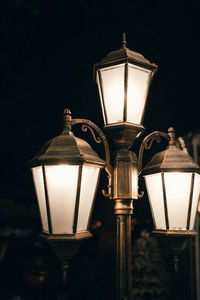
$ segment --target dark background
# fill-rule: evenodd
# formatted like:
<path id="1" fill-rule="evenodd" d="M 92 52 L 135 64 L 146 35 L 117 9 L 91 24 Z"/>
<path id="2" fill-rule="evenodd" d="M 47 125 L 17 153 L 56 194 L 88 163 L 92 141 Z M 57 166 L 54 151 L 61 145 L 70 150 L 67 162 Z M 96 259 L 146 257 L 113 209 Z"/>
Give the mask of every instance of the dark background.
<path id="1" fill-rule="evenodd" d="M 158 65 L 158 70 L 150 89 L 143 125 L 147 128 L 144 135 L 156 130 L 167 131 L 168 126 L 173 126 L 178 136 L 199 130 L 199 84 L 200 78 L 199 47 L 199 12 L 198 1 L 136 1 L 126 0 L 122 2 L 114 1 L 79 0 L 75 1 L 0 0 L 0 147 L 1 153 L 0 180 L 0 197 L 1 215 L 0 222 L 2 235 L 6 232 L 18 237 L 16 230 L 24 237 L 40 232 L 40 220 L 30 172 L 25 162 L 32 157 L 47 140 L 59 134 L 62 129 L 62 115 L 64 108 L 69 107 L 74 118 L 89 118 L 102 128 L 103 122 L 97 88 L 93 80 L 93 64 L 99 61 L 109 52 L 121 47 L 122 32 L 126 32 L 128 45 L 130 49 L 141 53 L 148 59 Z M 99 272 L 103 277 L 102 257 L 113 257 L 114 245 L 114 220 L 112 214 L 112 203 L 102 197 L 98 191 L 92 224 L 96 239 L 81 250 L 84 256 L 86 251 L 93 251 L 93 261 L 98 261 Z M 8 261 L 16 260 L 25 256 L 43 254 L 47 252 L 35 237 L 37 243 L 32 247 L 33 240 L 11 243 L 6 254 Z M 145 198 L 137 203 L 135 216 L 136 238 L 144 227 L 148 229 L 152 226 L 148 205 Z M 107 270 L 112 274 L 113 266 L 111 262 Z M 95 256 L 98 251 L 102 254 L 96 260 Z M 5 270 L 10 273 L 6 264 Z M 102 178 L 102 186 L 106 184 Z M 98 220 L 100 225 L 95 225 Z M 112 294 L 112 282 L 110 290 Z"/>

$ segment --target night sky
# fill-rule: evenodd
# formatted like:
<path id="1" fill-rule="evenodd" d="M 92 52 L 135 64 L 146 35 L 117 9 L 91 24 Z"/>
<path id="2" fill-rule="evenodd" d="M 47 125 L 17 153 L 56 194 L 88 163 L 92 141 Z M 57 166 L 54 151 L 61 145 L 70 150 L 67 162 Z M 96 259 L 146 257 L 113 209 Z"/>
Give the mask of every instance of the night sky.
<path id="1" fill-rule="evenodd" d="M 72 1 L 8 0 L 0 0 L 0 149 L 1 153 L 0 184 L 0 203 L 14 203 L 16 211 L 22 206 L 33 208 L 37 218 L 36 223 L 39 224 L 39 218 L 30 170 L 26 165 L 27 160 L 31 159 L 46 141 L 62 132 L 62 120 L 63 110 L 68 107 L 71 111 L 74 118 L 88 118 L 99 126 L 103 127 L 103 121 L 97 87 L 93 80 L 93 64 L 101 60 L 108 53 L 121 47 L 122 33 L 126 31 L 128 46 L 131 50 L 139 52 L 152 62 L 158 64 L 158 69 L 150 89 L 143 124 L 146 129 L 143 136 L 155 130 L 167 131 L 168 127 L 173 126 L 178 136 L 200 129 L 199 116 L 199 95 L 200 69 L 199 54 L 200 50 L 199 41 L 200 18 L 199 14 L 198 1 L 125 0 L 120 2 L 112 0 L 76 0 Z M 97 203 L 94 209 L 94 216 L 108 227 L 104 233 L 108 234 L 114 228 L 108 224 L 113 222 L 111 201 L 103 198 L 99 190 L 97 197 Z M 10 222 L 5 215 L 1 222 Z M 21 213 L 21 224 L 26 216 Z M 142 208 L 146 200 L 140 200 Z M 102 248 L 108 246 L 102 241 Z M 97 151 L 99 145 L 95 145 Z"/>

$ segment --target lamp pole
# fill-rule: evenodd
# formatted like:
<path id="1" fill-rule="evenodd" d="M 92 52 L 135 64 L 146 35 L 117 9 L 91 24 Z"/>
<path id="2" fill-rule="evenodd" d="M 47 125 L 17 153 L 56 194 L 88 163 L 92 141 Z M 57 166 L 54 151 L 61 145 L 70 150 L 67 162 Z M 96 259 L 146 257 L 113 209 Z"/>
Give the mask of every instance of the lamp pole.
<path id="1" fill-rule="evenodd" d="M 141 133 L 144 129 L 141 123 L 143 118 L 145 105 L 150 84 L 158 67 L 151 63 L 142 55 L 127 48 L 126 36 L 124 32 L 122 42 L 122 48 L 111 52 L 98 63 L 94 64 L 94 76 L 98 85 L 105 127 L 103 128 L 112 150 L 112 166 L 113 170 L 111 174 L 111 192 L 107 197 L 115 201 L 114 210 L 116 217 L 116 299 L 121 300 L 132 300 L 132 252 L 131 229 L 131 222 L 133 211 L 133 200 L 138 198 L 138 164 L 136 154 L 129 150 L 135 140 Z"/>
<path id="2" fill-rule="evenodd" d="M 132 299 L 132 258 L 132 254 L 131 231 L 131 221 L 132 209 L 126 209 L 126 212 L 121 213 L 120 208 L 115 208 L 116 219 L 117 225 L 117 234 L 116 238 L 117 242 L 117 246 L 116 250 L 117 252 L 117 256 L 116 267 L 117 265 L 116 274 L 117 297 L 117 299 Z"/>
<path id="3" fill-rule="evenodd" d="M 196 234 L 193 230 L 198 198 L 200 191 L 200 169 L 192 160 L 190 156 L 177 146 L 173 128 L 169 128 L 168 133 L 156 131 L 147 136 L 141 143 L 138 158 L 135 153 L 129 150 L 135 140 L 145 128 L 141 124 L 150 83 L 157 69 L 156 65 L 151 63 L 140 54 L 126 48 L 125 34 L 121 49 L 110 53 L 94 67 L 97 82 L 99 89 L 105 125 L 104 132 L 95 124 L 89 120 L 71 118 L 71 113 L 68 108 L 64 112 L 64 128 L 62 134 L 52 139 L 45 144 L 42 149 L 29 163 L 32 171 L 40 212 L 43 229 L 43 234 L 63 263 L 63 268 L 67 266 L 66 260 L 70 259 L 77 251 L 81 241 L 90 237 L 89 224 L 100 172 L 103 167 L 108 174 L 108 191 L 103 191 L 104 195 L 115 202 L 114 211 L 116 218 L 116 300 L 132 300 L 132 262 L 131 219 L 133 212 L 133 200 L 142 197 L 138 193 L 138 176 L 141 171 L 145 178 L 156 234 L 163 235 L 170 238 L 176 252 L 183 247 L 184 238 Z M 101 159 L 88 143 L 81 139 L 74 136 L 72 126 L 82 124 L 82 131 L 90 130 L 96 143 L 103 142 L 105 151 L 105 161 Z M 167 149 L 155 155 L 142 171 L 142 162 L 144 149 L 150 149 L 154 140 L 160 142 L 162 136 L 170 142 Z M 88 190 L 88 181 L 91 185 Z"/>
<path id="4" fill-rule="evenodd" d="M 123 147 L 115 151 L 113 166 L 113 170 L 112 187 L 113 191 L 111 197 L 115 201 L 114 210 L 116 217 L 116 289 L 116 299 L 132 299 L 132 252 L 131 229 L 133 209 L 133 199 L 138 199 L 138 190 L 137 185 L 138 171 L 137 166 L 138 168 L 137 156 L 131 151 L 124 147 Z"/>

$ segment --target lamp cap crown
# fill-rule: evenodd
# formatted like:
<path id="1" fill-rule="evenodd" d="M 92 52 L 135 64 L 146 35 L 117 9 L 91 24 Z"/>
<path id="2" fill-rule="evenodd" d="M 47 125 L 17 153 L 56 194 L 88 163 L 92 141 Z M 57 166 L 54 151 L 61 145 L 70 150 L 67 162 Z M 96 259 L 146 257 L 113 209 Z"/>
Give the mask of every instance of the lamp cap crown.
<path id="1" fill-rule="evenodd" d="M 96 70 L 97 70 L 104 67 L 118 64 L 126 62 L 128 62 L 147 69 L 151 70 L 154 74 L 157 70 L 158 66 L 156 64 L 152 63 L 141 54 L 137 52 L 133 51 L 126 47 L 127 45 L 126 37 L 125 33 L 123 33 L 122 46 L 122 48 L 110 52 L 99 62 L 94 65 L 94 75 L 96 74 Z"/>
<path id="2" fill-rule="evenodd" d="M 172 145 L 167 148 L 167 149 L 156 154 L 153 157 L 143 170 L 142 173 L 143 177 L 145 175 L 161 172 L 193 172 L 200 173 L 200 169 L 198 165 L 195 163 L 190 155 L 184 151 L 180 150 L 176 145 Z"/>

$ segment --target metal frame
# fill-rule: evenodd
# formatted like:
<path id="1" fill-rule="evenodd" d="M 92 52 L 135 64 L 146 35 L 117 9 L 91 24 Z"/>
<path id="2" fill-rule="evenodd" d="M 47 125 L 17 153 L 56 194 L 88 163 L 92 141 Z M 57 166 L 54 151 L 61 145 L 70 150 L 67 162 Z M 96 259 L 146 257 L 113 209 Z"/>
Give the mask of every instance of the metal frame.
<path id="1" fill-rule="evenodd" d="M 193 195 L 194 183 L 195 173 L 192 173 L 191 182 L 190 193 L 189 200 L 188 213 L 187 225 L 186 227 L 188 231 L 190 227 L 191 214 L 192 206 Z"/>
<path id="2" fill-rule="evenodd" d="M 155 73 L 155 65 L 149 67 L 145 64 L 137 61 L 127 56 L 127 58 L 125 59 L 115 61 L 115 60 L 109 62 L 105 64 L 100 62 L 100 63 L 96 65 L 95 70 L 99 86 L 101 103 L 104 119 L 105 124 L 104 128 L 106 131 L 108 136 L 114 143 L 117 148 L 119 148 L 123 145 L 130 147 L 134 141 L 145 128 L 140 124 L 134 124 L 127 121 L 127 104 L 128 82 L 128 74 L 129 64 L 133 66 L 138 67 L 145 69 L 151 70 L 153 72 L 149 76 L 148 83 L 148 87 L 146 91 L 145 98 L 145 103 L 141 117 L 141 123 L 144 117 L 144 112 L 146 104 L 146 101 L 150 86 L 152 80 Z M 122 116 L 122 121 L 117 123 L 109 123 L 106 109 L 105 100 L 103 89 L 103 83 L 101 71 L 106 68 L 120 66 L 118 65 L 123 65 L 124 73 L 124 102 Z M 113 136 L 115 138 L 113 141 Z"/>
<path id="3" fill-rule="evenodd" d="M 91 223 L 92 214 L 95 202 L 95 197 L 93 197 L 93 200 L 89 216 L 88 221 L 87 228 L 89 231 L 90 221 Z M 96 194 L 98 189 L 100 178 L 100 169 L 99 171 L 96 187 L 94 193 L 95 196 Z"/>
<path id="4" fill-rule="evenodd" d="M 166 230 L 169 230 L 169 223 L 168 212 L 167 201 L 166 192 L 165 183 L 164 172 L 161 172 L 162 184 L 163 194 L 164 208 L 165 216 Z"/>
<path id="5" fill-rule="evenodd" d="M 98 63 L 94 64 L 93 71 L 93 78 L 95 82 L 96 77 L 96 73 L 98 69 L 106 68 L 109 67 L 125 63 L 130 63 L 139 67 L 146 69 L 151 70 L 153 74 L 152 79 L 155 74 L 158 68 L 157 64 L 151 63 L 142 55 L 127 48 L 128 47 L 123 47 L 118 50 L 110 52 L 107 56 Z"/>
<path id="6" fill-rule="evenodd" d="M 49 234 L 53 234 L 53 231 L 51 219 L 50 207 L 49 200 L 47 185 L 46 176 L 45 166 L 43 164 L 42 166 L 42 170 L 43 178 L 44 186 L 45 196 L 46 206 L 47 218 L 48 222 Z"/>
<path id="7" fill-rule="evenodd" d="M 165 179 L 164 172 L 181 172 L 192 173 L 190 190 L 188 211 L 186 227 L 189 232 L 193 196 L 194 180 L 195 173 L 200 173 L 199 166 L 193 162 L 191 158 L 186 151 L 181 150 L 177 148 L 177 143 L 175 137 L 174 128 L 168 128 L 168 134 L 161 132 L 156 131 L 148 135 L 143 141 L 140 147 L 139 153 L 138 166 L 139 172 L 141 172 L 142 166 L 142 161 L 144 149 L 150 149 L 155 139 L 159 143 L 161 140 L 161 136 L 169 140 L 169 145 L 167 149 L 154 155 L 154 156 L 151 160 L 143 170 L 141 175 L 145 175 L 157 173 L 161 172 L 162 187 L 163 193 L 164 209 L 165 215 L 166 231 L 171 231 L 169 228 L 169 218 L 168 213 L 165 183 Z M 182 144 L 178 145 L 182 147 Z"/>
<path id="8" fill-rule="evenodd" d="M 78 217 L 79 208 L 80 196 L 81 185 L 82 175 L 83 167 L 81 164 L 79 167 L 78 176 L 77 180 L 78 180 L 77 185 L 76 198 L 75 209 L 74 216 L 73 229 L 73 233 L 74 235 L 77 231 L 77 225 L 78 219 L 79 215 Z"/>
<path id="9" fill-rule="evenodd" d="M 126 62 L 124 66 L 124 105 L 123 118 L 123 122 L 127 122 L 127 94 L 128 90 L 127 92 L 128 86 L 128 63 Z"/>
<path id="10" fill-rule="evenodd" d="M 98 169 L 97 185 L 95 187 L 95 191 L 96 193 L 100 175 L 100 169 L 105 166 L 105 161 L 99 158 L 98 156 L 87 143 L 83 140 L 76 138 L 71 131 L 72 124 L 71 113 L 69 109 L 65 109 L 64 114 L 64 125 L 62 134 L 52 139 L 45 144 L 40 152 L 31 160 L 27 164 L 32 168 L 39 166 L 41 166 L 44 185 L 46 207 L 48 227 L 49 231 L 42 233 L 41 237 L 45 238 L 56 253 L 58 257 L 62 260 L 64 266 L 66 266 L 66 259 L 71 258 L 71 256 L 77 252 L 81 241 L 92 236 L 88 229 L 91 216 L 91 211 L 90 209 L 87 227 L 85 231 L 77 233 L 78 212 L 79 208 L 80 194 L 81 181 L 83 165 L 88 165 L 97 167 Z M 75 206 L 75 212 L 72 229 L 72 233 L 68 234 L 54 234 L 53 231 L 51 216 L 50 211 L 48 190 L 46 178 L 46 174 L 45 165 L 55 165 L 66 164 L 73 165 L 77 165 L 79 166 L 77 182 L 77 190 Z M 73 125 L 79 123 L 83 122 L 82 130 L 87 131 L 89 127 L 94 139 L 98 143 L 103 141 L 106 155 L 106 170 L 110 175 L 112 171 L 110 163 L 110 156 L 109 147 L 106 138 L 98 127 L 90 121 L 78 119 L 80 120 L 73 120 Z M 96 138 L 92 128 L 93 126 L 100 136 L 100 138 Z M 94 203 L 94 198 L 93 200 L 92 206 Z"/>

